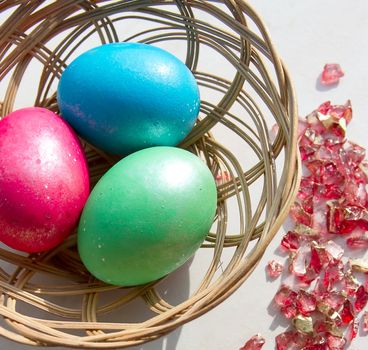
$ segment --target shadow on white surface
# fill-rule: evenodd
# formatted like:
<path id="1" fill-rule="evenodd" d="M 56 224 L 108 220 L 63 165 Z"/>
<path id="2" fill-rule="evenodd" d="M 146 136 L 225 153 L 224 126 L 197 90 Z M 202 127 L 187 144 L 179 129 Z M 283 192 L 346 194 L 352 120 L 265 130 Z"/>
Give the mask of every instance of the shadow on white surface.
<path id="1" fill-rule="evenodd" d="M 269 327 L 270 330 L 273 331 L 280 327 L 284 328 L 285 329 L 289 327 L 290 325 L 290 321 L 283 316 L 275 306 L 273 301 L 271 301 L 271 302 L 267 308 L 267 311 L 270 316 L 273 316 L 273 320 Z"/>
<path id="2" fill-rule="evenodd" d="M 179 304 L 188 298 L 190 291 L 189 270 L 193 259 L 190 260 L 159 283 L 156 289 L 158 293 L 165 301 L 174 306 Z M 116 308 L 111 312 L 104 314 L 98 315 L 98 321 L 125 323 L 143 322 L 155 316 L 155 313 L 148 308 L 141 297 Z M 182 327 L 179 328 L 164 336 L 151 342 L 127 348 L 131 350 L 175 350 L 179 340 Z M 16 310 L 25 315 L 47 319 L 60 319 L 45 311 L 34 307 L 22 302 L 18 300 Z M 99 306 L 105 305 L 122 297 L 126 291 L 120 289 L 111 292 L 101 293 L 99 300 Z M 18 343 L 0 337 L 1 350 L 6 349 L 10 350 L 33 349 L 39 348 Z M 59 303 L 65 303 L 69 307 L 75 307 L 79 309 L 80 299 L 62 298 L 59 297 L 52 301 Z M 41 347 L 44 349 L 71 349 L 68 347 Z M 81 331 L 71 332 L 82 337 L 84 333 Z M 0 325 L 5 325 L 5 321 L 2 318 Z M 42 275 L 41 278 L 47 278 L 47 275 Z M 8 325 L 5 328 L 12 330 Z"/>
<path id="3" fill-rule="evenodd" d="M 157 287 L 156 290 L 165 301 L 174 306 L 179 304 L 188 298 L 190 291 L 189 269 L 192 262 L 193 262 L 193 258 L 192 258 L 172 274 L 168 275 Z M 129 348 L 132 350 L 175 350 L 181 334 L 182 326 L 172 332 L 156 340 L 144 344 Z M 131 313 L 137 312 L 135 308 L 132 308 Z"/>
<path id="4" fill-rule="evenodd" d="M 324 85 L 321 83 L 321 79 L 322 73 L 319 73 L 321 74 L 317 77 L 315 86 L 316 90 L 321 92 L 328 91 L 335 89 L 339 86 L 339 82 L 335 84 L 329 85 Z"/>

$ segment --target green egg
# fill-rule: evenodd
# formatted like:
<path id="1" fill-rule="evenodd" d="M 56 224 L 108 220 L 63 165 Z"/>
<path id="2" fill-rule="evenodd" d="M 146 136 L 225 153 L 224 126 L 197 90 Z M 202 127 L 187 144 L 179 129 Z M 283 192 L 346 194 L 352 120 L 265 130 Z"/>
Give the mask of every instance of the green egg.
<path id="1" fill-rule="evenodd" d="M 175 270 L 191 257 L 200 246 L 211 228 L 217 205 L 217 192 L 213 176 L 205 164 L 196 156 L 182 149 L 171 147 L 153 147 L 136 152 L 123 159 L 107 172 L 96 185 L 91 194 L 82 213 L 78 230 L 78 248 L 81 259 L 93 276 L 109 284 L 124 286 L 138 285 L 156 280 Z"/>

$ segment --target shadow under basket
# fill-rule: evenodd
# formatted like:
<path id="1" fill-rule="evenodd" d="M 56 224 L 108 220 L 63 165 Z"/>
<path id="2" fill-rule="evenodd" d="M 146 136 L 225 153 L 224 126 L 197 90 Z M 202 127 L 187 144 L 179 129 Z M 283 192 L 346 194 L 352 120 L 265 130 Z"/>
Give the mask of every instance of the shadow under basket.
<path id="1" fill-rule="evenodd" d="M 201 92 L 201 106 L 199 118 L 193 130 L 179 146 L 196 154 L 204 160 L 216 179 L 218 194 L 218 206 L 213 226 L 192 262 L 201 257 L 200 266 L 187 271 L 189 278 L 183 282 L 174 276 L 183 272 L 184 267 L 164 278 L 148 285 L 126 288 L 107 285 L 92 278 L 79 260 L 74 234 L 53 251 L 27 256 L 3 246 L 0 250 L 1 267 L 0 272 L 0 313 L 3 317 L 0 328 L 0 335 L 18 342 L 37 346 L 54 345 L 92 349 L 123 348 L 153 340 L 206 313 L 231 295 L 250 275 L 285 218 L 297 191 L 300 170 L 297 159 L 297 109 L 294 92 L 289 76 L 272 43 L 261 19 L 246 2 L 239 0 L 214 1 L 210 0 L 106 1 L 71 0 L 61 1 L 8 1 L 0 2 L 0 44 L 1 116 L 5 116 L 16 108 L 30 106 L 42 106 L 59 113 L 56 97 L 57 84 L 63 70 L 79 54 L 93 47 L 110 42 L 132 41 L 156 45 L 173 53 L 186 63 L 196 77 Z M 87 155 L 92 186 L 118 160 L 89 145 L 82 140 Z M 136 304 L 141 317 L 124 309 L 134 310 Z"/>

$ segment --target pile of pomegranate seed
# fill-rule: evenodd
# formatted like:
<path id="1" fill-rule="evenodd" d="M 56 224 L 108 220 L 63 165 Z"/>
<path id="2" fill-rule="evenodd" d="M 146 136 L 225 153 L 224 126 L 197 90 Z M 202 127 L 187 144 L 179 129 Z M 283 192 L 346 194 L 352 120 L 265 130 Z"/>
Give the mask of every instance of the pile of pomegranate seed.
<path id="1" fill-rule="evenodd" d="M 365 160 L 365 149 L 346 139 L 346 127 L 352 119 L 352 109 L 349 101 L 344 105 L 331 105 L 330 101 L 323 104 L 302 121 L 299 148 L 301 154 L 304 172 L 297 198 L 289 214 L 295 227 L 285 234 L 281 242 L 281 249 L 289 254 L 288 268 L 293 281 L 290 285 L 283 284 L 274 297 L 274 301 L 283 316 L 290 320 L 291 329 L 276 337 L 276 350 L 294 349 L 315 350 L 342 350 L 356 338 L 361 321 L 363 332 L 368 332 L 368 311 L 363 313 L 368 301 L 368 261 L 361 259 L 347 259 L 344 249 L 336 242 L 345 241 L 347 247 L 356 250 L 366 250 L 368 246 L 368 197 L 367 193 L 368 171 L 368 164 Z M 271 277 L 276 277 L 282 272 L 282 265 L 271 261 L 266 268 Z"/>

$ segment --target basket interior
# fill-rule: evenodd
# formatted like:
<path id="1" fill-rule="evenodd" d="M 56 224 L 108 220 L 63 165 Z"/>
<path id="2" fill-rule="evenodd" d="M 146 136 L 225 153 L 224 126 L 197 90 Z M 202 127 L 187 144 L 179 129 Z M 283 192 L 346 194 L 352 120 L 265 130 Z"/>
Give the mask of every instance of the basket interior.
<path id="1" fill-rule="evenodd" d="M 180 146 L 196 154 L 206 162 L 217 182 L 218 194 L 218 208 L 213 226 L 200 250 L 181 268 L 159 281 L 143 286 L 125 288 L 106 285 L 90 276 L 79 260 L 75 234 L 51 252 L 27 256 L 3 246 L 0 250 L 1 267 L 0 274 L 1 299 L 0 312 L 4 317 L 0 334 L 22 343 L 36 345 L 46 344 L 90 348 L 126 347 L 152 340 L 205 313 L 230 295 L 251 273 L 280 225 L 295 194 L 298 178 L 296 159 L 296 104 L 289 78 L 258 15 L 244 1 L 100 1 L 8 1 L 0 4 L 0 14 L 3 24 L 0 28 L 0 86 L 1 117 L 17 108 L 34 105 L 46 107 L 58 113 L 56 90 L 59 77 L 64 69 L 76 56 L 90 48 L 109 42 L 128 41 L 147 43 L 163 48 L 179 57 L 193 72 L 200 87 L 201 107 L 198 123 Z M 82 140 L 88 160 L 92 186 L 119 159 L 104 153 Z"/>

